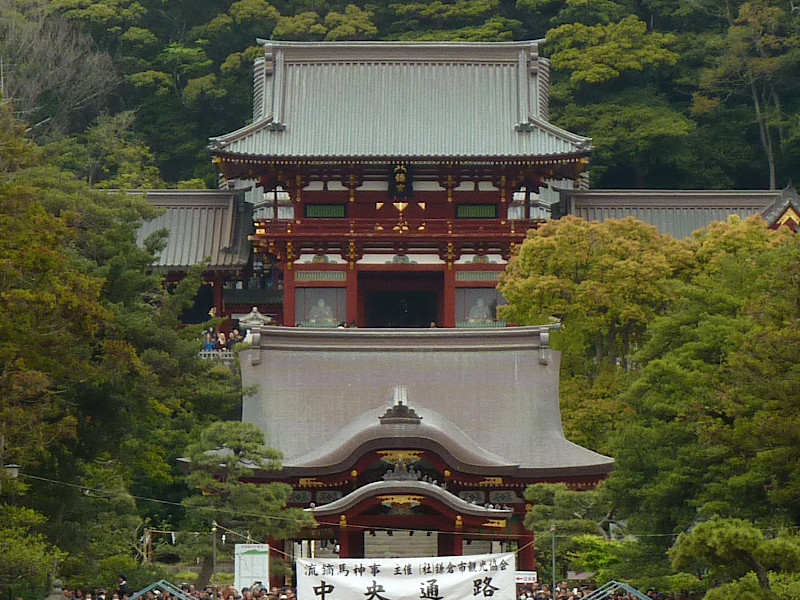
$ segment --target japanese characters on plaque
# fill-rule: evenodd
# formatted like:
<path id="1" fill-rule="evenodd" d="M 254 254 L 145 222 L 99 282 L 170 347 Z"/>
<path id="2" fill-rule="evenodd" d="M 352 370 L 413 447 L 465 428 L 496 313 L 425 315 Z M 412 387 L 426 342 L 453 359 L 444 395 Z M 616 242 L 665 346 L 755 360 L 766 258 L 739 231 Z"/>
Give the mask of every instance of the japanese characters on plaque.
<path id="1" fill-rule="evenodd" d="M 425 558 L 365 559 L 356 558 L 331 560 L 313 559 L 297 559 L 297 584 L 298 600 L 510 600 L 516 599 L 515 582 L 515 555 L 511 553 Z"/>

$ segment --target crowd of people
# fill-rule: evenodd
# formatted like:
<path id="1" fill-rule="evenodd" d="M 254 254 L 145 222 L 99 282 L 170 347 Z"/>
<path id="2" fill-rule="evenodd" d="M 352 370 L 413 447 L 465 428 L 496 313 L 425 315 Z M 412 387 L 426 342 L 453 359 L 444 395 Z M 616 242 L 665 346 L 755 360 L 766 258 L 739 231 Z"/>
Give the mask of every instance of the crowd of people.
<path id="1" fill-rule="evenodd" d="M 574 600 L 590 597 L 597 589 L 595 585 L 571 584 L 565 580 L 556 585 L 554 594 L 550 585 L 535 583 L 525 587 L 520 591 L 519 600 Z M 653 600 L 692 600 L 698 596 L 685 591 L 675 594 L 665 594 L 654 589 L 648 589 L 646 593 L 647 597 Z M 620 589 L 613 592 L 609 597 L 613 600 L 638 600 L 634 594 Z"/>
<path id="2" fill-rule="evenodd" d="M 295 587 L 266 587 L 260 582 L 255 582 L 252 586 L 246 587 L 240 591 L 233 586 L 213 586 L 197 587 L 193 584 L 182 584 L 181 589 L 187 595 L 197 600 L 297 600 Z M 556 585 L 554 594 L 551 585 L 535 583 L 519 589 L 519 600 L 574 600 L 586 598 L 596 591 L 596 586 L 570 583 L 565 580 Z M 88 590 L 63 588 L 63 594 L 69 600 L 125 600 L 132 595 L 124 576 L 120 576 L 119 586 L 113 592 L 102 588 Z M 646 593 L 647 597 L 653 600 L 693 600 L 697 595 L 685 591 L 674 595 L 667 595 L 650 588 Z M 143 595 L 144 600 L 177 600 L 175 596 L 166 590 L 151 590 Z M 609 597 L 613 600 L 638 600 L 633 594 L 622 590 L 617 590 Z"/>
<path id="3" fill-rule="evenodd" d="M 193 584 L 181 584 L 181 589 L 185 594 L 197 600 L 296 600 L 296 589 L 291 587 L 274 587 L 270 589 L 256 581 L 253 586 L 244 588 L 240 591 L 233 586 L 220 586 L 210 585 L 203 587 L 197 587 Z M 134 594 L 129 587 L 126 579 L 121 574 L 118 587 L 112 590 L 103 588 L 81 589 L 62 588 L 61 593 L 69 600 L 125 600 Z M 167 590 L 154 589 L 142 595 L 143 600 L 177 600 L 176 596 Z"/>
<path id="4" fill-rule="evenodd" d="M 211 330 L 206 333 L 203 348 L 204 351 L 220 351 L 225 350 L 232 351 L 237 343 L 242 342 L 244 338 L 238 329 L 233 329 L 229 334 L 219 331 Z"/>

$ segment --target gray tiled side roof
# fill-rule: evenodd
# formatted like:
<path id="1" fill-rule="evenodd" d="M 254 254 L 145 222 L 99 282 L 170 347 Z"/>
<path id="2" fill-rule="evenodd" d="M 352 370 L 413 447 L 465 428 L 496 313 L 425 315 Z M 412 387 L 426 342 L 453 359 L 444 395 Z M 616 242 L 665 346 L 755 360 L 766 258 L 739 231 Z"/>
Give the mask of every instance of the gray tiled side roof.
<path id="1" fill-rule="evenodd" d="M 561 130 L 547 121 L 549 61 L 538 56 L 538 46 L 532 42 L 494 43 L 441 43 L 363 42 L 318 43 L 268 42 L 265 46 L 265 59 L 256 62 L 254 123 L 237 131 L 211 139 L 214 153 L 240 156 L 341 158 L 459 158 L 482 157 L 512 158 L 586 156 L 590 148 L 590 139 Z"/>
<path id="2" fill-rule="evenodd" d="M 330 460 L 343 460 L 332 447 L 341 444 L 343 455 L 369 443 L 386 430 L 383 442 L 395 448 L 403 436 L 410 440 L 423 438 L 431 427 L 441 429 L 441 437 L 431 435 L 426 439 L 457 442 L 449 448 L 453 458 L 475 466 L 497 468 L 515 467 L 515 473 L 546 477 L 608 474 L 614 461 L 566 440 L 561 425 L 558 392 L 560 354 L 546 347 L 547 327 L 526 327 L 491 330 L 421 329 L 413 330 L 349 329 L 335 330 L 265 327 L 252 348 L 241 351 L 243 388 L 255 390 L 243 399 L 243 420 L 257 424 L 265 431 L 267 443 L 283 452 L 287 468 L 312 466 Z M 407 386 L 409 404 L 422 418 L 420 425 L 389 426 L 377 423 L 377 416 L 393 404 L 389 399 L 395 386 Z M 464 449 L 487 454 L 479 461 Z"/>
<path id="3" fill-rule="evenodd" d="M 243 192 L 206 190 L 152 190 L 131 193 L 145 194 L 150 203 L 165 210 L 163 214 L 145 223 L 138 232 L 139 244 L 150 234 L 161 229 L 167 229 L 169 233 L 166 246 L 161 252 L 154 267 L 172 270 L 184 270 L 199 263 L 205 259 L 209 259 L 209 270 L 231 270 L 240 268 L 248 263 L 250 251 L 248 237 L 254 230 L 252 219 L 252 206 L 244 201 Z"/>
<path id="4" fill-rule="evenodd" d="M 783 216 L 786 211 L 790 209 L 800 214 L 800 196 L 795 189 L 791 187 L 787 187 L 782 190 L 776 195 L 771 204 L 766 207 L 760 212 L 769 225 L 775 225 L 779 219 Z"/>
<path id="5" fill-rule="evenodd" d="M 731 214 L 746 218 L 760 213 L 776 199 L 781 192 L 774 190 L 582 190 L 563 190 L 558 206 L 552 209 L 555 217 L 571 214 L 592 221 L 604 221 L 608 219 L 620 219 L 631 216 L 657 227 L 661 233 L 669 234 L 678 239 L 687 238 L 695 231 L 717 221 L 726 221 Z"/>
<path id="6" fill-rule="evenodd" d="M 342 498 L 331 503 L 311 508 L 305 509 L 316 517 L 338 516 L 359 503 L 364 499 L 379 495 L 406 494 L 427 496 L 445 504 L 458 513 L 487 518 L 509 518 L 514 510 L 507 508 L 490 508 L 472 504 L 449 492 L 433 484 L 419 481 L 398 482 L 382 481 L 367 484 L 358 488 Z"/>

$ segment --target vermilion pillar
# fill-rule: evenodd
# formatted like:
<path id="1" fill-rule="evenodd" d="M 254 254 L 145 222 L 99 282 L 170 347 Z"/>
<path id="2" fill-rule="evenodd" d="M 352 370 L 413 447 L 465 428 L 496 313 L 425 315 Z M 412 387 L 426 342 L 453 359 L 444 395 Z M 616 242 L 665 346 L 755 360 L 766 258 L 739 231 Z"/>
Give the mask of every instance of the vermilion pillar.
<path id="1" fill-rule="evenodd" d="M 519 550 L 517 557 L 518 562 L 517 566 L 517 570 L 524 571 L 535 571 L 535 551 L 534 542 L 535 536 L 533 532 L 527 532 L 520 535 L 518 540 Z"/>
<path id="2" fill-rule="evenodd" d="M 284 540 L 277 540 L 273 538 L 269 538 L 267 542 L 269 546 L 270 562 L 272 563 L 276 560 L 285 560 L 284 549 Z M 276 574 L 277 569 L 272 568 L 270 564 L 270 571 L 269 584 L 270 588 L 285 586 L 285 578 Z"/>
<path id="3" fill-rule="evenodd" d="M 214 298 L 214 305 L 216 312 L 216 316 L 221 317 L 223 314 L 223 297 L 224 277 L 221 272 L 214 273 L 212 281 Z"/>
<path id="4" fill-rule="evenodd" d="M 295 300 L 296 296 L 295 289 L 295 273 L 290 263 L 284 266 L 284 286 L 283 313 L 284 325 L 289 326 L 294 326 L 296 322 L 296 311 Z"/>
<path id="5" fill-rule="evenodd" d="M 463 536 L 461 533 L 453 532 L 446 532 L 444 531 L 439 533 L 438 540 L 438 556 L 461 556 L 463 552 Z"/>
<path id="6" fill-rule="evenodd" d="M 453 329 L 456 325 L 456 290 L 455 281 L 456 268 L 452 263 L 448 263 L 444 273 L 444 313 L 442 317 L 442 321 L 441 326 Z"/>
<path id="7" fill-rule="evenodd" d="M 349 263 L 346 272 L 346 321 L 348 326 L 353 322 L 358 322 L 358 289 L 357 282 L 358 280 L 356 268 L 354 263 Z"/>
<path id="8" fill-rule="evenodd" d="M 346 518 L 343 515 L 340 520 L 339 533 L 338 542 L 339 540 L 339 558 L 364 558 L 364 546 L 363 531 L 359 528 L 354 529 L 347 526 Z"/>

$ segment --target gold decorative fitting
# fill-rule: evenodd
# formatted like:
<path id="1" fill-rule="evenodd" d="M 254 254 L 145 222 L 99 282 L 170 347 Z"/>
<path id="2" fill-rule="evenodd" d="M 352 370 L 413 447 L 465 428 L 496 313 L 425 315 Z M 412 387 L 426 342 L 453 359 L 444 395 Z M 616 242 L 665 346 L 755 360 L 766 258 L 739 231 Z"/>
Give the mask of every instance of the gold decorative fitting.
<path id="1" fill-rule="evenodd" d="M 506 519 L 490 519 L 481 525 L 485 527 L 504 528 L 506 527 Z"/>
<path id="2" fill-rule="evenodd" d="M 456 516 L 455 524 L 455 528 L 460 530 L 463 526 L 463 519 L 461 515 Z"/>
<path id="3" fill-rule="evenodd" d="M 389 495 L 387 496 L 379 496 L 382 505 L 392 509 L 407 510 L 420 505 L 424 498 L 423 496 L 411 495 Z"/>
<path id="4" fill-rule="evenodd" d="M 503 484 L 503 480 L 502 477 L 486 477 L 476 485 L 486 487 L 493 486 L 499 486 Z"/>
<path id="5" fill-rule="evenodd" d="M 425 451 L 411 450 L 381 450 L 376 452 L 383 461 L 392 463 L 393 464 L 399 461 L 403 461 L 407 465 L 420 460 Z"/>
<path id="6" fill-rule="evenodd" d="M 345 515 L 340 515 L 339 524 L 340 527 L 342 528 L 346 528 L 347 526 L 347 519 Z"/>
<path id="7" fill-rule="evenodd" d="M 357 470 L 352 470 L 350 473 L 351 477 L 355 478 L 358 477 L 359 473 Z"/>
<path id="8" fill-rule="evenodd" d="M 322 487 L 325 485 L 316 478 L 300 478 L 298 485 L 300 487 Z"/>
<path id="9" fill-rule="evenodd" d="M 791 222 L 796 225 L 800 224 L 800 215 L 790 206 L 781 216 L 778 220 L 777 223 L 779 226 Z"/>

